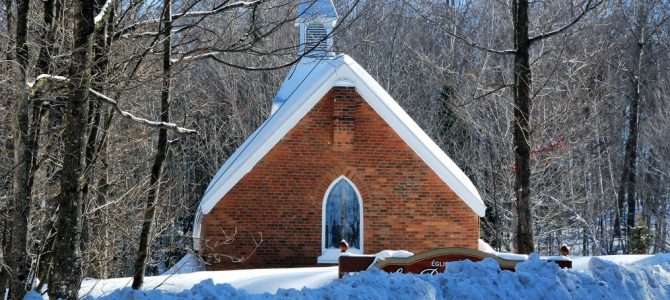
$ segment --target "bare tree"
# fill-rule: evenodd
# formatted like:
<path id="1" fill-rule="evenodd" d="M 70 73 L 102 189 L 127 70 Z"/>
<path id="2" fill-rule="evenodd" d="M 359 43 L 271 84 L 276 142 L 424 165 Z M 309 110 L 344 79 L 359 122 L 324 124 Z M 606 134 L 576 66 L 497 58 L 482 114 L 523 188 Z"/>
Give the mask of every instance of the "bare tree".
<path id="1" fill-rule="evenodd" d="M 447 33 L 469 46 L 479 50 L 498 55 L 511 55 L 513 59 L 513 83 L 509 85 L 503 84 L 503 88 L 511 86 L 513 91 L 513 101 L 512 105 L 514 118 L 513 129 L 514 173 L 514 189 L 517 219 L 516 226 L 516 250 L 522 253 L 534 252 L 532 200 L 531 187 L 531 158 L 532 150 L 531 146 L 532 124 L 533 83 L 531 65 L 531 50 L 533 45 L 564 32 L 577 23 L 590 11 L 603 2 L 585 1 L 578 6 L 576 15 L 570 16 L 564 23 L 553 28 L 549 27 L 542 33 L 535 35 L 531 35 L 530 7 L 528 0 L 512 0 L 509 8 L 512 16 L 514 49 L 505 50 L 492 49 L 474 41 L 453 31 L 453 28 L 429 16 L 424 9 L 415 7 L 425 18 L 441 28 Z"/>
<path id="2" fill-rule="evenodd" d="M 644 100 L 647 90 L 647 83 L 649 76 L 648 70 L 651 63 L 650 48 L 655 42 L 656 35 L 670 16 L 668 12 L 669 5 L 667 1 L 640 1 L 628 4 L 620 4 L 623 6 L 621 10 L 630 33 L 634 50 L 630 53 L 631 59 L 626 72 L 630 81 L 630 87 L 627 96 L 629 100 L 626 111 L 627 119 L 627 126 L 625 150 L 617 201 L 618 209 L 614 226 L 616 236 L 618 237 L 624 253 L 628 254 L 625 235 L 630 243 L 630 232 L 636 225 L 636 191 L 638 174 L 637 170 L 638 150 L 639 146 L 640 106 Z M 625 232 L 620 229 L 625 215 L 626 222 Z"/>
<path id="3" fill-rule="evenodd" d="M 30 261 L 27 249 L 32 190 L 37 153 L 37 144 L 39 135 L 40 105 L 36 104 L 31 105 L 29 101 L 28 82 L 29 59 L 28 40 L 28 17 L 30 1 L 17 1 L 17 23 L 15 39 L 16 55 L 16 82 L 15 86 L 16 92 L 15 102 L 14 157 L 15 168 L 13 185 L 14 195 L 12 203 L 12 219 L 10 249 L 8 264 L 8 270 L 10 274 L 10 290 L 14 299 L 22 299 L 29 286 Z M 33 120 L 31 123 L 31 106 L 33 110 Z"/>
<path id="4" fill-rule="evenodd" d="M 664 0 L 588 2 L 448 1 L 364 1 L 349 15 L 355 2 L 339 1 L 339 10 L 346 17 L 338 27 L 335 48 L 352 56 L 376 78 L 400 104 L 471 177 L 489 208 L 481 222 L 481 237 L 503 252 L 523 248 L 553 255 L 561 242 L 571 245 L 575 254 L 607 254 L 626 244 L 630 219 L 643 220 L 655 233 L 651 253 L 668 249 L 667 213 L 670 209 L 668 129 L 668 2 Z M 190 250 L 193 211 L 208 182 L 222 163 L 269 114 L 271 99 L 285 76 L 285 67 L 299 60 L 294 27 L 296 0 L 258 1 L 215 1 L 189 0 L 172 3 L 172 27 L 167 34 L 163 2 L 92 1 L 95 29 L 88 40 L 94 47 L 87 52 L 88 80 L 67 66 L 80 66 L 82 47 L 72 48 L 74 17 L 66 1 L 32 1 L 25 22 L 29 32 L 24 41 L 29 46 L 26 73 L 0 72 L 0 119 L 0 136 L 12 136 L 12 141 L 0 140 L 0 179 L 0 227 L 5 263 L 13 259 L 8 243 L 25 233 L 26 241 L 21 254 L 26 264 L 23 291 L 35 275 L 43 282 L 65 277 L 55 264 L 66 264 L 49 256 L 73 249 L 59 231 L 58 245 L 54 245 L 54 232 L 64 218 L 75 219 L 73 198 L 80 212 L 80 263 L 85 276 L 99 278 L 159 273 Z M 13 0 L 4 0 L 0 12 L 0 47 L 10 61 L 1 61 L 3 70 L 14 70 L 18 65 L 17 51 L 19 16 Z M 25 168 L 13 159 L 21 138 L 32 156 L 28 176 L 32 181 L 32 190 L 19 206 L 29 211 L 25 228 L 10 234 L 17 197 L 21 192 L 12 179 Z M 28 99 L 20 110 L 27 113 L 27 131 L 16 131 L 17 97 L 26 90 Z M 169 111 L 151 99 L 164 99 L 165 54 L 170 55 Z M 79 157 L 79 197 L 62 181 L 74 178 L 70 166 Z M 139 236 L 146 254 L 142 263 L 121 259 L 137 253 Z M 71 120 L 82 126 L 80 142 L 72 140 Z M 83 104 L 69 100 L 84 94 L 79 85 L 91 82 Z M 153 177 L 158 152 L 164 154 L 163 170 Z M 83 112 L 83 122 L 72 114 L 74 107 Z M 248 233 L 241 229 L 237 241 L 246 240 Z M 616 228 L 621 227 L 620 244 L 613 235 Z M 83 144 L 74 158 L 73 142 Z M 2 267 L 0 285 L 9 273 Z M 629 149 L 635 149 L 635 159 L 630 159 Z M 169 112 L 169 122 L 162 118 L 163 112 Z M 533 244 L 517 245 L 523 238 Z M 198 136 L 179 133 L 198 131 Z M 172 46 L 166 51 L 166 36 Z"/>
<path id="5" fill-rule="evenodd" d="M 74 2 L 73 11 L 73 24 L 74 49 L 68 76 L 69 80 L 67 85 L 68 95 L 65 114 L 65 129 L 63 133 L 64 146 L 62 175 L 60 185 L 61 189 L 58 198 L 58 218 L 56 224 L 56 234 L 54 248 L 54 264 L 52 276 L 49 284 L 49 294 L 52 299 L 77 299 L 82 276 L 81 231 L 81 221 L 83 202 L 81 180 L 84 174 L 85 160 L 85 143 L 87 123 L 88 97 L 90 87 L 91 73 L 92 38 L 95 27 L 95 5 L 88 0 L 79 0 Z"/>
<path id="6" fill-rule="evenodd" d="M 150 176 L 150 182 L 142 228 L 140 235 L 139 244 L 134 266 L 134 274 L 132 286 L 133 289 L 138 289 L 142 287 L 144 281 L 145 265 L 149 251 L 149 245 L 151 233 L 156 207 L 156 203 L 163 171 L 163 165 L 168 152 L 167 129 L 161 127 L 156 148 L 156 154 Z M 172 4 L 171 0 L 163 0 L 163 6 L 162 37 L 163 53 L 161 101 L 160 109 L 161 121 L 166 123 L 170 122 L 170 104 L 171 84 L 172 76 L 171 72 L 172 34 Z"/>

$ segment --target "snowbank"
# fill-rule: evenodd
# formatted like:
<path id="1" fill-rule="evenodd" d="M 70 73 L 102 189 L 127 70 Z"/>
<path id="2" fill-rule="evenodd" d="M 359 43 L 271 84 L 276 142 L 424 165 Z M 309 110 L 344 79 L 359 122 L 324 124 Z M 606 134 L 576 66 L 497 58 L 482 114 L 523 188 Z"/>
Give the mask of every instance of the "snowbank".
<path id="1" fill-rule="evenodd" d="M 169 269 L 160 275 L 166 275 L 185 274 L 203 271 L 207 270 L 206 269 L 206 263 L 198 256 L 188 253 L 182 259 Z"/>
<path id="2" fill-rule="evenodd" d="M 670 299 L 670 254 L 661 254 L 653 256 L 623 256 L 576 259 L 580 268 L 569 270 L 562 270 L 554 263 L 544 261 L 534 254 L 528 260 L 517 265 L 517 272 L 501 271 L 494 260 L 489 259 L 476 263 L 468 261 L 450 263 L 445 274 L 430 275 L 390 274 L 375 270 L 346 276 L 340 280 L 321 278 L 321 284 L 314 284 L 311 277 L 303 278 L 301 283 L 311 287 L 299 289 L 291 288 L 280 288 L 272 293 L 254 294 L 248 290 L 237 289 L 228 283 L 217 284 L 218 279 L 215 275 L 223 272 L 203 272 L 185 275 L 176 275 L 178 281 L 207 274 L 213 277 L 180 292 L 168 291 L 163 287 L 134 292 L 128 288 L 117 290 L 98 298 L 87 295 L 86 299 L 252 299 L 491 299 Z M 257 287 L 266 284 L 282 285 L 282 279 L 277 278 L 263 282 L 262 274 L 266 274 L 267 270 L 227 271 L 253 277 Z M 336 278 L 336 268 L 302 268 L 297 270 L 283 269 L 290 274 L 297 272 L 309 273 L 316 269 L 333 271 Z M 285 279 L 295 283 L 296 277 Z"/>
<path id="3" fill-rule="evenodd" d="M 481 239 L 478 239 L 478 249 L 483 252 L 489 253 L 506 260 L 519 261 L 524 261 L 528 259 L 528 255 L 511 253 L 499 252 L 495 251 L 490 245 Z"/>

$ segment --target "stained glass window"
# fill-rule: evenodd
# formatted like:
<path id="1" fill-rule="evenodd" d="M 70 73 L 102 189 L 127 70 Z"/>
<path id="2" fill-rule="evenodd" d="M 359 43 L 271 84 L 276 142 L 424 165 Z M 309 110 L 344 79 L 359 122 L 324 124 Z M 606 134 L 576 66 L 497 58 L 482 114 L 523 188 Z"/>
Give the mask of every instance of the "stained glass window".
<path id="1" fill-rule="evenodd" d="M 324 231 L 325 249 L 339 249 L 340 240 L 346 240 L 350 248 L 357 249 L 361 249 L 360 241 L 361 223 L 361 215 L 360 200 L 357 192 L 348 180 L 341 178 L 330 190 L 326 200 L 325 213 Z"/>

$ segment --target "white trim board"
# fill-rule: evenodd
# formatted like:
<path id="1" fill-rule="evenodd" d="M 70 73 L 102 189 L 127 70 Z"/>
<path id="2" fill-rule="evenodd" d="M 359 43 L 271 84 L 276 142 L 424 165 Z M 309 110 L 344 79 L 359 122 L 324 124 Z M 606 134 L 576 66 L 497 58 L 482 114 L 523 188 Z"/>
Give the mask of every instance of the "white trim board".
<path id="1" fill-rule="evenodd" d="M 202 215 L 208 214 L 223 197 L 245 175 L 307 114 L 330 89 L 344 83 L 348 86 L 353 86 L 362 97 L 421 159 L 479 216 L 483 218 L 486 207 L 474 185 L 458 166 L 439 147 L 379 84 L 360 65 L 347 55 L 341 54 L 333 57 L 307 60 L 299 64 L 311 64 L 298 74 L 293 74 L 280 88 L 279 93 L 285 92 L 287 87 L 293 87 L 290 95 L 270 118 L 263 123 L 232 155 L 224 164 L 211 181 L 199 205 L 194 225 L 193 238 L 200 238 Z"/>

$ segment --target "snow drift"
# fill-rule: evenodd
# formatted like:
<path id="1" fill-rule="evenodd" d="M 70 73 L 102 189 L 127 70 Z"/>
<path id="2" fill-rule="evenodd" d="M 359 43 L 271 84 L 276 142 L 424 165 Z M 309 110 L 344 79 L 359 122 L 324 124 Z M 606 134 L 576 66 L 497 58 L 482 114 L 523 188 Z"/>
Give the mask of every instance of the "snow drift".
<path id="1" fill-rule="evenodd" d="M 670 254 L 660 254 L 653 256 L 597 257 L 577 259 L 575 262 L 576 268 L 568 270 L 559 269 L 556 264 L 542 260 L 536 255 L 531 255 L 527 261 L 517 265 L 517 272 L 501 271 L 494 260 L 488 259 L 476 263 L 467 261 L 449 263 L 446 273 L 434 275 L 389 274 L 376 270 L 349 275 L 340 280 L 332 280 L 318 288 L 288 289 L 279 289 L 274 293 L 252 294 L 242 289 L 237 289 L 229 284 L 215 284 L 212 279 L 208 279 L 180 292 L 171 292 L 158 289 L 134 291 L 128 288 L 116 290 L 101 297 L 86 296 L 85 299 L 250 299 L 492 299 L 670 299 Z"/>

